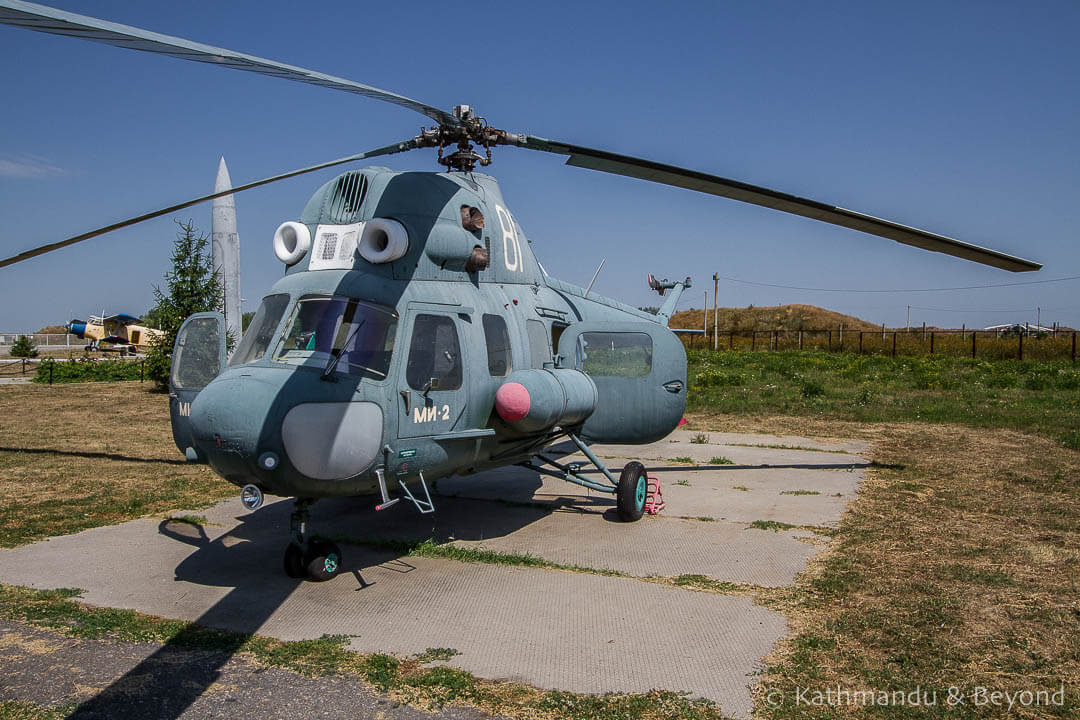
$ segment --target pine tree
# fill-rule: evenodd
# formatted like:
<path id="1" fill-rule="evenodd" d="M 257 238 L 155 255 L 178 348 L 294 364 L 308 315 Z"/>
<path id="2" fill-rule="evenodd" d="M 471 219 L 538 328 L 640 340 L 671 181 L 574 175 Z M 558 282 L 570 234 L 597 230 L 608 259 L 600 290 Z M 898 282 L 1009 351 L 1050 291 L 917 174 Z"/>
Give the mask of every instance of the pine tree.
<path id="1" fill-rule="evenodd" d="M 155 285 L 154 294 L 156 303 L 150 313 L 159 323 L 164 335 L 152 344 L 147 356 L 146 364 L 147 374 L 162 389 L 168 389 L 172 351 L 178 331 L 187 317 L 197 312 L 221 311 L 223 307 L 223 290 L 220 280 L 214 272 L 212 258 L 207 251 L 208 237 L 199 233 L 190 220 L 185 223 L 177 221 L 178 230 L 171 259 L 173 269 L 165 275 L 165 291 Z"/>
<path id="2" fill-rule="evenodd" d="M 8 353 L 14 357 L 37 357 L 38 351 L 31 337 L 26 335 L 20 335 L 12 345 Z"/>

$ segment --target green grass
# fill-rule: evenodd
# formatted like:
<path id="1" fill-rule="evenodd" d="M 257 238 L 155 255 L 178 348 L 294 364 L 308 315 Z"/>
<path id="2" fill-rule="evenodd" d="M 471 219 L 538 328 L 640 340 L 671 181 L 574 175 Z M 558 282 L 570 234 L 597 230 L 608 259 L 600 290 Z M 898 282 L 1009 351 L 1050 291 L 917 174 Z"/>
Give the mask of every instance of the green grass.
<path id="1" fill-rule="evenodd" d="M 765 530 L 770 530 L 776 532 L 791 529 L 797 527 L 796 525 L 770 520 L 756 520 L 750 523 L 750 527 L 754 529 Z"/>
<path id="2" fill-rule="evenodd" d="M 709 464 L 716 465 L 733 465 L 734 463 L 732 460 L 724 456 L 714 456 L 709 460 Z"/>
<path id="3" fill-rule="evenodd" d="M 688 354 L 688 410 L 721 414 L 806 415 L 864 422 L 916 421 L 1036 431 L 1074 449 L 1080 448 L 1080 431 L 1075 427 L 1080 408 L 1080 366 L 1065 360 L 1048 361 L 980 360 L 958 357 L 897 357 L 819 352 L 718 352 L 692 349 Z"/>
<path id="4" fill-rule="evenodd" d="M 415 661 L 422 663 L 427 663 L 437 661 L 447 661 L 460 654 L 460 651 L 452 648 L 430 648 L 415 656 Z"/>
<path id="5" fill-rule="evenodd" d="M 709 436 L 703 433 L 699 433 L 690 438 L 690 444 L 707 444 L 709 441 Z"/>
<path id="6" fill-rule="evenodd" d="M 749 491 L 749 488 L 745 486 L 739 485 L 735 486 L 732 486 L 732 489 L 740 491 L 747 492 Z"/>
<path id="7" fill-rule="evenodd" d="M 686 456 L 678 456 L 676 457 L 669 458 L 670 462 L 686 464 L 696 464 L 692 457 Z"/>
<path id="8" fill-rule="evenodd" d="M 779 493 L 780 495 L 803 496 L 814 496 L 822 494 L 818 491 L 804 490 L 790 490 L 788 491 L 782 491 Z"/>

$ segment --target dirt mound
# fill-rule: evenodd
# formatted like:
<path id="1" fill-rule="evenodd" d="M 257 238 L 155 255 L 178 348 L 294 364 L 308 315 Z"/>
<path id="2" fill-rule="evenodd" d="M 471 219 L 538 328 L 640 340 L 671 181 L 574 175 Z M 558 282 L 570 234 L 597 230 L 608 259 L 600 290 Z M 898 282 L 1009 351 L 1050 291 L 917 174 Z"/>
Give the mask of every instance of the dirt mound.
<path id="1" fill-rule="evenodd" d="M 880 326 L 852 316 L 809 305 L 793 304 L 789 305 L 739 308 L 718 308 L 718 325 L 721 331 L 734 331 L 738 332 L 788 330 L 835 330 L 842 324 L 845 330 L 880 330 Z M 703 327 L 703 311 L 693 309 L 676 313 L 670 320 L 668 327 L 698 329 Z M 712 328 L 712 309 L 708 308 L 708 327 Z"/>

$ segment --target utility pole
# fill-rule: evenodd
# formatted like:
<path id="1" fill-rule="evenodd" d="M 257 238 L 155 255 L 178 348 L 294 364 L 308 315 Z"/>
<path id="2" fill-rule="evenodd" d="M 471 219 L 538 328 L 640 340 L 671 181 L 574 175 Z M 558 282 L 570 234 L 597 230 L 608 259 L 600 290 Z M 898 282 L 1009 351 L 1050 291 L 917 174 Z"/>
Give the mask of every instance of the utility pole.
<path id="1" fill-rule="evenodd" d="M 1036 331 L 1037 333 L 1041 331 L 1041 307 L 1037 307 L 1037 316 Z"/>
<path id="2" fill-rule="evenodd" d="M 707 291 L 704 291 L 703 296 L 703 336 L 707 344 L 708 333 L 707 328 Z"/>
<path id="3" fill-rule="evenodd" d="M 911 306 L 907 304 L 907 315 L 906 328 L 906 332 L 910 332 L 910 312 Z"/>
<path id="4" fill-rule="evenodd" d="M 716 322 L 719 319 L 720 313 L 716 306 L 717 298 L 720 292 L 720 273 L 714 271 L 713 276 L 713 350 L 720 350 L 720 332 Z"/>

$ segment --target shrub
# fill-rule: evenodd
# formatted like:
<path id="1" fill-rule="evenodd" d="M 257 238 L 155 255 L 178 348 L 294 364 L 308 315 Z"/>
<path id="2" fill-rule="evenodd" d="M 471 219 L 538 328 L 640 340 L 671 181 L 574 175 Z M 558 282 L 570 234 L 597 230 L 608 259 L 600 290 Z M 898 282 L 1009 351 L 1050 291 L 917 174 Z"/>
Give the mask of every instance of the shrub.
<path id="1" fill-rule="evenodd" d="M 32 381 L 36 383 L 50 383 L 50 369 L 53 383 L 64 383 L 106 381 L 123 381 L 140 380 L 141 372 L 140 363 L 115 360 L 94 360 L 87 358 L 58 362 L 47 361 L 39 364 L 36 375 Z"/>

